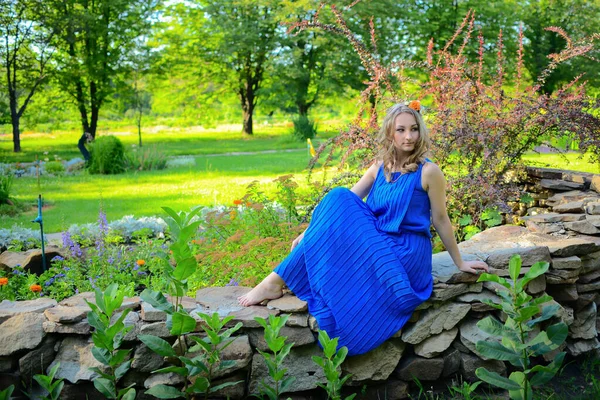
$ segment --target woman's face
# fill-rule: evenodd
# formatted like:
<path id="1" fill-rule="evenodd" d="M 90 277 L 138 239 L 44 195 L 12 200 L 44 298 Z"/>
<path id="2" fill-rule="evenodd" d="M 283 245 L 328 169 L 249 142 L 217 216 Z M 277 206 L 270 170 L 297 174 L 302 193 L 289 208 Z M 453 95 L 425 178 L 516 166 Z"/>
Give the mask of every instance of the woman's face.
<path id="1" fill-rule="evenodd" d="M 403 153 L 412 153 L 419 138 L 419 127 L 413 115 L 408 113 L 402 113 L 396 117 L 393 125 L 394 133 L 394 145 L 396 149 Z"/>

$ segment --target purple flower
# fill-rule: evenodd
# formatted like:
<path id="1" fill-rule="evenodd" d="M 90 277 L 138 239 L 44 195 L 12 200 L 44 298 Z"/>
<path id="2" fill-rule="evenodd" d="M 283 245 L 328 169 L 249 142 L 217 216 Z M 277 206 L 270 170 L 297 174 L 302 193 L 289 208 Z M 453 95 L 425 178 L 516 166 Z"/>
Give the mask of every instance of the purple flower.
<path id="1" fill-rule="evenodd" d="M 107 263 L 111 265 L 114 263 L 114 259 L 113 257 L 109 257 L 107 260 Z"/>
<path id="2" fill-rule="evenodd" d="M 239 282 L 237 281 L 233 278 L 231 278 L 231 280 L 225 285 L 228 286 L 239 286 Z"/>
<path id="3" fill-rule="evenodd" d="M 52 262 L 57 262 L 64 261 L 64 258 L 59 255 L 56 256 L 51 259 Z"/>
<path id="4" fill-rule="evenodd" d="M 109 229 L 107 220 L 106 215 L 103 211 L 104 210 L 100 209 L 98 219 L 98 223 L 101 234 L 104 236 L 107 234 Z"/>
<path id="5" fill-rule="evenodd" d="M 75 294 L 79 294 L 79 291 L 77 287 L 75 290 Z"/>
<path id="6" fill-rule="evenodd" d="M 146 274 L 146 272 L 144 271 L 139 271 L 138 274 L 138 276 L 145 276 Z"/>
<path id="7" fill-rule="evenodd" d="M 70 253 L 74 256 L 80 258 L 84 255 L 78 243 L 74 242 L 71 237 L 71 234 L 67 231 L 66 231 L 61 234 L 62 239 L 63 247 L 67 248 Z"/>

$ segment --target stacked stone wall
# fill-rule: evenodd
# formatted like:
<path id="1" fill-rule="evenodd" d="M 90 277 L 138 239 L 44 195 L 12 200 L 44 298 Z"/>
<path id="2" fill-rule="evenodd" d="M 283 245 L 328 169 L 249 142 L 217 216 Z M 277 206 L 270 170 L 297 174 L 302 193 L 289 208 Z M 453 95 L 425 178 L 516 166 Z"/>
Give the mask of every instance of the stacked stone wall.
<path id="1" fill-rule="evenodd" d="M 566 181 L 563 173 L 549 178 L 538 170 L 529 185 L 540 188 L 538 202 L 530 207 L 525 218 L 528 227 L 507 225 L 487 230 L 458 245 L 464 258 L 485 260 L 493 273 L 507 277 L 509 258 L 518 253 L 523 261 L 523 273 L 538 260 L 551 263 L 548 272 L 529 283 L 528 291 L 534 298 L 549 293 L 560 306 L 559 312 L 548 324 L 562 319 L 569 327 L 569 336 L 561 349 L 573 356 L 597 352 L 600 347 L 598 332 L 600 325 L 597 308 L 600 303 L 600 237 L 571 230 L 566 218 L 593 224 L 598 194 L 593 190 L 595 176 L 581 178 L 583 186 L 575 189 L 568 185 L 556 190 L 556 182 L 546 183 L 544 179 Z M 480 340 L 494 340 L 476 327 L 477 321 L 489 315 L 502 319 L 498 311 L 483 303 L 484 299 L 499 300 L 494 283 L 476 283 L 478 276 L 458 271 L 446 252 L 433 256 L 434 291 L 430 299 L 419 307 L 403 330 L 368 354 L 348 358 L 342 366 L 344 374 L 353 374 L 348 384 L 360 392 L 366 384 L 365 399 L 386 398 L 390 400 L 406 398 L 415 378 L 426 383 L 460 374 L 464 380 L 476 380 L 475 370 L 482 366 L 506 376 L 509 367 L 500 361 L 485 359 L 474 346 Z M 88 368 L 101 366 L 92 356 L 91 329 L 87 321 L 88 307 L 84 300 L 94 301 L 93 293 L 82 293 L 57 303 L 51 299 L 0 303 L 0 390 L 11 384 L 30 392 L 34 374 L 46 372 L 60 361 L 57 377 L 65 380 L 64 399 L 101 399 L 92 382 L 96 375 Z M 240 287 L 200 289 L 194 298 L 186 298 L 182 305 L 190 312 L 218 313 L 222 316 L 235 315 L 231 324 L 242 322 L 243 326 L 222 356 L 235 363 L 216 375 L 217 382 L 242 381 L 220 393 L 221 398 L 242 399 L 257 391 L 261 380 L 269 381 L 266 365 L 258 350 L 267 351 L 262 328 L 253 318 L 289 314 L 289 320 L 280 333 L 295 343 L 284 366 L 297 379 L 288 389 L 293 399 L 324 398 L 324 392 L 316 385 L 325 381 L 322 371 L 312 360 L 312 355 L 322 355 L 316 343 L 317 322 L 307 312 L 306 303 L 289 294 L 264 306 L 240 307 L 236 298 L 250 289 Z M 143 392 L 158 383 L 181 384 L 174 374 L 151 374 L 154 370 L 166 366 L 166 361 L 137 340 L 138 334 L 152 334 L 174 342 L 165 323 L 166 315 L 138 298 L 125 299 L 123 308 L 132 308 L 125 321 L 132 329 L 125 338 L 125 346 L 132 349 L 132 368 L 122 380 L 123 387 L 134 383 L 140 399 L 151 399 Z M 558 223 L 563 224 L 559 231 L 541 233 L 537 225 Z M 574 197 L 583 205 L 574 213 L 572 208 L 558 206 L 570 203 Z M 540 223 L 538 216 L 547 219 Z M 565 217 L 572 214 L 580 217 Z"/>

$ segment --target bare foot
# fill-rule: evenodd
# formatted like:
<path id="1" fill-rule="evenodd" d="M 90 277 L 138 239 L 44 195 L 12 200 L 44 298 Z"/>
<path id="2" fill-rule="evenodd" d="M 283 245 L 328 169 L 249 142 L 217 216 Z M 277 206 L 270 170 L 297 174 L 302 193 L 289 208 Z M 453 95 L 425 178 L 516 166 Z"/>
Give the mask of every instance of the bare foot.
<path id="1" fill-rule="evenodd" d="M 260 303 L 264 300 L 269 300 L 276 299 L 283 296 L 283 294 L 281 285 L 276 284 L 263 281 L 248 293 L 242 296 L 238 297 L 238 302 L 242 305 L 246 307 Z"/>

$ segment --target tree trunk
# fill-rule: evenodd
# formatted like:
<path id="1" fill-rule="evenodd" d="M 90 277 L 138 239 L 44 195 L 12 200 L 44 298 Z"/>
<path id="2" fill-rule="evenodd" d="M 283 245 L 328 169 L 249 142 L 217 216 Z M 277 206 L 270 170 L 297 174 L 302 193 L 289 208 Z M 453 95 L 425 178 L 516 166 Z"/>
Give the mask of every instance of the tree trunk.
<path id="1" fill-rule="evenodd" d="M 140 109 L 139 112 L 137 120 L 138 134 L 139 142 L 139 146 L 141 149 L 142 145 L 142 141 L 141 126 L 142 116 L 142 112 Z"/>
<path id="2" fill-rule="evenodd" d="M 14 153 L 21 152 L 20 139 L 19 119 L 17 115 L 16 120 L 14 119 L 10 122 L 12 122 L 13 132 L 13 141 L 14 147 L 13 145 L 13 149 Z"/>
<path id="3" fill-rule="evenodd" d="M 241 102 L 243 113 L 243 133 L 249 135 L 253 135 L 253 113 L 255 105 L 255 96 L 253 88 L 251 83 L 247 82 L 246 84 L 245 93 L 241 93 Z"/>

